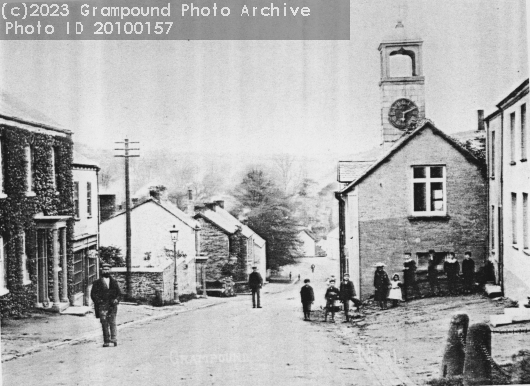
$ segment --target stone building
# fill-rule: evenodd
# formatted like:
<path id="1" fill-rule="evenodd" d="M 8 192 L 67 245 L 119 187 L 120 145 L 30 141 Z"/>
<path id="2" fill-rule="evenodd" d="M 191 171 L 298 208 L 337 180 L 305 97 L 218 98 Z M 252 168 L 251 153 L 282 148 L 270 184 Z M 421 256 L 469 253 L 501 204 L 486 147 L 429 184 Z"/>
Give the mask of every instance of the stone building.
<path id="1" fill-rule="evenodd" d="M 208 261 L 206 273 L 207 280 L 216 280 L 225 276 L 226 269 L 232 264 L 237 272 L 242 276 L 240 280 L 244 279 L 252 271 L 251 267 L 256 266 L 264 279 L 266 274 L 266 243 L 263 239 L 247 226 L 243 224 L 224 209 L 224 201 L 216 201 L 195 207 L 195 218 L 200 222 L 202 230 L 201 235 L 201 251 L 208 256 Z"/>
<path id="2" fill-rule="evenodd" d="M 529 144 L 526 120 L 527 105 L 529 100 L 529 82 L 528 78 L 497 104 L 497 109 L 485 118 L 487 129 L 487 151 L 489 186 L 489 257 L 496 267 L 497 280 L 503 289 L 505 296 L 520 300 L 530 296 L 530 246 L 528 196 L 530 192 L 530 167 L 527 161 Z"/>
<path id="3" fill-rule="evenodd" d="M 363 299 L 373 294 L 373 279 L 375 262 L 385 262 L 389 274 L 403 272 L 403 252 L 409 252 L 416 261 L 420 278 L 427 269 L 428 250 L 436 249 L 440 267 L 447 252 L 455 252 L 460 261 L 465 251 L 471 251 L 478 267 L 482 266 L 486 253 L 487 223 L 487 186 L 484 164 L 462 145 L 444 133 L 425 117 L 424 78 L 422 74 L 422 39 L 406 32 L 402 23 L 398 23 L 393 35 L 386 37 L 379 47 L 381 55 L 381 129 L 383 143 L 378 151 L 369 153 L 366 158 L 339 164 L 338 178 L 344 185 L 336 194 L 339 205 L 340 272 L 350 274 Z M 408 70 L 394 73 L 392 65 L 408 64 Z M 401 60 L 393 60 L 400 56 Z"/>
<path id="4" fill-rule="evenodd" d="M 168 201 L 151 197 L 140 201 L 131 207 L 131 237 L 132 251 L 131 255 L 133 278 L 132 284 L 133 290 L 133 296 L 147 299 L 155 295 L 155 290 L 160 290 L 166 301 L 171 299 L 173 284 L 174 260 L 174 247 L 169 230 L 178 229 L 178 240 L 176 245 L 177 265 L 177 272 L 179 295 L 197 293 L 197 276 L 195 260 L 200 252 L 199 245 L 201 227 L 197 221 Z M 125 210 L 116 213 L 100 225 L 100 246 L 114 246 L 126 251 L 125 222 Z M 125 268 L 113 268 L 112 272 L 119 276 L 125 273 Z M 154 282 L 151 278 L 157 278 Z"/>
<path id="5" fill-rule="evenodd" d="M 53 123 L 39 113 L 8 96 L 2 95 L 0 99 L 0 280 L 0 309 L 2 317 L 19 315 L 33 306 L 58 312 L 69 306 L 72 257 L 73 212 L 72 197 L 72 133 Z"/>

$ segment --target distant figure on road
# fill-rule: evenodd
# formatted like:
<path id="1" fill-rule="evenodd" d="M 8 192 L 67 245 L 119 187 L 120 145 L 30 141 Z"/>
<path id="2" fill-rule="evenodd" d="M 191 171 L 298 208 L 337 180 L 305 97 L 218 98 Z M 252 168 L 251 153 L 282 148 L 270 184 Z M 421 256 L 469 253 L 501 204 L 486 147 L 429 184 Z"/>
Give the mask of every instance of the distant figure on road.
<path id="1" fill-rule="evenodd" d="M 471 252 L 465 252 L 465 257 L 462 263 L 462 271 L 464 282 L 464 293 L 471 293 L 473 289 L 474 281 L 475 264 L 471 257 Z"/>
<path id="2" fill-rule="evenodd" d="M 248 283 L 250 288 L 252 292 L 252 298 L 253 308 L 256 308 L 256 296 L 257 298 L 257 308 L 262 308 L 260 304 L 260 288 L 261 290 L 263 284 L 263 280 L 259 272 L 257 272 L 257 267 L 255 266 L 251 268 L 253 269 L 253 271 L 249 276 L 249 281 Z"/>
<path id="3" fill-rule="evenodd" d="M 302 305 L 303 305 L 304 320 L 307 321 L 311 320 L 310 317 L 311 310 L 311 306 L 315 299 L 314 297 L 314 293 L 313 289 L 310 285 L 310 280 L 305 278 L 304 283 L 306 283 L 302 287 L 300 292 Z"/>
<path id="4" fill-rule="evenodd" d="M 437 262 L 435 258 L 435 252 L 432 248 L 431 250 L 429 250 L 428 273 L 428 278 L 430 286 L 431 295 L 441 294 L 440 286 L 438 278 Z M 435 287 L 438 290 L 435 293 Z"/>
<path id="5" fill-rule="evenodd" d="M 312 273 L 314 273 L 315 267 L 315 266 L 313 263 L 311 266 Z"/>
<path id="6" fill-rule="evenodd" d="M 389 292 L 388 299 L 388 300 L 392 300 L 392 305 L 393 307 L 397 307 L 400 301 L 403 301 L 401 287 L 402 289 L 402 284 L 400 280 L 399 274 L 395 273 L 392 278 L 390 282 L 391 287 Z"/>
<path id="7" fill-rule="evenodd" d="M 444 264 L 444 270 L 447 276 L 449 293 L 452 294 L 456 294 L 457 290 L 458 276 L 460 272 L 460 266 L 458 262 L 455 257 L 455 255 L 453 252 L 449 252 L 449 253 Z"/>
<path id="8" fill-rule="evenodd" d="M 292 274 L 293 273 L 289 272 L 289 281 L 292 281 Z"/>
<path id="9" fill-rule="evenodd" d="M 102 266 L 102 276 L 94 282 L 91 291 L 91 298 L 94 304 L 95 312 L 95 316 L 99 318 L 102 326 L 104 342 L 103 347 L 109 347 L 109 343 L 113 343 L 117 347 L 117 333 L 116 320 L 118 304 L 122 295 L 118 283 L 110 275 L 111 264 L 104 263 Z"/>
<path id="10" fill-rule="evenodd" d="M 389 278 L 387 274 L 384 270 L 385 264 L 380 262 L 375 264 L 376 270 L 374 277 L 374 281 L 375 293 L 374 300 L 379 303 L 381 309 L 383 310 L 387 309 L 387 299 L 389 288 L 391 287 Z"/>
<path id="11" fill-rule="evenodd" d="M 421 296 L 419 288 L 416 279 L 416 272 L 417 268 L 416 263 L 413 259 L 412 261 L 411 253 L 405 252 L 403 256 L 405 260 L 404 261 L 404 292 L 405 300 L 410 300 L 414 297 L 411 294 L 412 290 L 418 298 Z"/>
<path id="12" fill-rule="evenodd" d="M 349 312 L 350 300 L 352 301 L 357 309 L 358 310 L 361 303 L 359 299 L 356 298 L 356 294 L 355 289 L 353 282 L 349 280 L 349 274 L 344 274 L 343 279 L 340 285 L 340 298 L 343 305 L 346 318 L 345 322 L 349 322 Z"/>
<path id="13" fill-rule="evenodd" d="M 324 321 L 327 321 L 327 316 L 330 311 L 331 313 L 331 323 L 335 323 L 334 317 L 335 313 L 335 301 L 339 299 L 340 293 L 339 289 L 335 286 L 335 281 L 331 280 L 328 288 L 325 294 L 326 304 L 325 314 L 325 318 Z"/>

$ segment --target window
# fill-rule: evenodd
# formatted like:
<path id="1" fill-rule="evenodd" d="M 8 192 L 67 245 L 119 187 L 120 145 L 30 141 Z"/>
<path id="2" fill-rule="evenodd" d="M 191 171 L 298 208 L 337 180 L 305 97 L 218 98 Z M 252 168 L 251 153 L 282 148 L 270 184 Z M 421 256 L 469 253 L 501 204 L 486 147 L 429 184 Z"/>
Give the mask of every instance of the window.
<path id="1" fill-rule="evenodd" d="M 513 244 L 517 244 L 517 197 L 516 193 L 511 193 L 512 208 L 511 212 L 512 234 L 512 242 Z"/>
<path id="2" fill-rule="evenodd" d="M 74 209 L 75 217 L 78 218 L 80 217 L 79 208 L 79 182 L 75 181 L 77 182 L 74 182 Z"/>
<path id="3" fill-rule="evenodd" d="M 58 185 L 57 160 L 57 150 L 56 148 L 52 148 L 51 157 L 51 162 L 52 166 L 51 168 L 52 176 L 52 180 L 53 186 L 55 190 L 58 190 Z"/>
<path id="4" fill-rule="evenodd" d="M 524 249 L 528 249 L 528 245 L 530 244 L 528 238 L 528 193 L 523 193 L 523 247 Z"/>
<path id="5" fill-rule="evenodd" d="M 520 116 L 521 121 L 520 125 L 521 129 L 521 161 L 525 160 L 527 159 L 526 146 L 527 139 L 526 130 L 526 104 L 521 105 L 521 118 Z"/>
<path id="6" fill-rule="evenodd" d="M 495 207 L 493 204 L 491 207 L 491 216 L 490 220 L 491 224 L 490 228 L 491 230 L 491 238 L 490 236 L 491 242 L 491 248 L 494 249 L 495 249 Z"/>
<path id="7" fill-rule="evenodd" d="M 428 252 L 420 252 L 416 254 L 417 267 L 418 271 L 427 271 L 428 267 L 429 261 L 430 256 Z M 448 252 L 435 252 L 434 257 L 434 261 L 439 272 L 443 271 L 444 260 Z"/>
<path id="8" fill-rule="evenodd" d="M 34 151 L 34 150 L 33 146 L 26 146 L 26 159 L 27 163 L 26 170 L 27 176 L 26 174 L 27 182 L 27 194 L 32 195 L 34 195 L 34 184 L 35 180 L 34 176 L 35 172 Z"/>
<path id="9" fill-rule="evenodd" d="M 5 250 L 4 241 L 2 237 L 0 235 L 0 296 L 7 294 L 9 291 L 7 288 L 7 266 L 5 258 Z"/>
<path id="10" fill-rule="evenodd" d="M 23 285 L 26 285 L 31 284 L 31 281 L 28 268 L 28 266 L 27 268 L 28 260 L 26 252 L 26 236 L 25 232 L 21 232 L 20 236 L 21 240 L 22 259 L 21 264 L 22 279 Z"/>
<path id="11" fill-rule="evenodd" d="M 515 112 L 510 114 L 510 160 L 513 165 L 515 162 Z"/>
<path id="12" fill-rule="evenodd" d="M 87 182 L 87 216 L 90 217 L 92 216 L 92 189 L 91 182 Z"/>
<path id="13" fill-rule="evenodd" d="M 417 215 L 445 215 L 446 211 L 445 186 L 445 166 L 413 166 L 413 213 Z"/>
<path id="14" fill-rule="evenodd" d="M 490 176 L 492 177 L 495 177 L 495 160 L 496 162 L 495 155 L 495 131 L 492 131 L 491 134 L 491 156 L 490 169 L 491 167 L 490 174 L 491 172 Z"/>

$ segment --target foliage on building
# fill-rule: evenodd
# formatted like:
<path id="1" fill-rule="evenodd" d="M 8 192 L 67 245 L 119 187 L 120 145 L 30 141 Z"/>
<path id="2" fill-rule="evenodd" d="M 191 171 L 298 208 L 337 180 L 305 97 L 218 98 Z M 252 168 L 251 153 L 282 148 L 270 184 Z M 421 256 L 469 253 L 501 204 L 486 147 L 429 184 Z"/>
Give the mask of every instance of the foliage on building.
<path id="1" fill-rule="evenodd" d="M 0 199 L 0 234 L 4 240 L 6 280 L 6 287 L 10 292 L 0 298 L 0 312 L 2 317 L 20 315 L 35 304 L 36 299 L 37 265 L 37 253 L 35 245 L 36 231 L 34 216 L 40 213 L 46 216 L 73 216 L 73 189 L 71 165 L 72 161 L 72 141 L 69 135 L 63 137 L 33 132 L 17 127 L 2 125 L 0 129 L 0 137 L 2 145 L 2 156 L 3 192 L 6 197 Z M 28 188 L 26 146 L 31 146 L 33 156 L 32 167 L 33 173 L 32 186 Z M 48 232 L 48 261 L 49 272 L 48 277 L 53 278 L 53 259 L 51 251 L 51 232 Z M 32 284 L 25 285 L 23 281 L 23 255 L 25 249 L 27 259 L 27 268 Z M 67 250 L 68 272 L 72 270 L 72 252 L 70 242 Z M 73 220 L 68 221 L 67 239 L 71 240 L 73 236 Z M 29 188 L 36 194 L 27 196 Z M 25 248 L 22 244 L 25 232 Z M 71 275 L 69 275 L 69 285 L 71 285 Z"/>

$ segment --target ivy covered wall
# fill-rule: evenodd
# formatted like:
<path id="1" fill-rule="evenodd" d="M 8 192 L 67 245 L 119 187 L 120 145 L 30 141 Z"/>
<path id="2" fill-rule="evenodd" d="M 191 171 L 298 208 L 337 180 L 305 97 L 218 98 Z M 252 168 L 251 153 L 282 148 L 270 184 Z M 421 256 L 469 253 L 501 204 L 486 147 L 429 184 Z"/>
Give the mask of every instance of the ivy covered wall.
<path id="1" fill-rule="evenodd" d="M 35 305 L 37 288 L 36 230 L 34 218 L 35 214 L 73 216 L 73 187 L 72 170 L 73 144 L 70 135 L 62 136 L 44 134 L 32 132 L 16 127 L 1 125 L 0 130 L 4 183 L 4 192 L 7 198 L 0 198 L 0 234 L 4 241 L 5 262 L 7 273 L 7 288 L 10 292 L 0 298 L 0 313 L 2 318 L 9 316 L 17 316 Z M 67 267 L 60 267 L 68 270 L 68 285 L 72 287 L 72 266 L 73 256 L 72 245 L 74 221 L 69 219 L 67 227 Z M 25 148 L 30 144 L 33 148 L 33 186 L 34 196 L 27 196 L 27 164 Z M 26 244 L 27 266 L 32 284 L 24 285 L 22 275 L 23 250 L 24 251 L 22 232 L 26 233 Z M 49 247 L 48 254 L 49 279 L 53 278 L 53 257 L 51 251 L 51 232 L 48 232 Z M 52 156 L 55 149 L 55 167 Z M 71 294 L 71 287 L 67 293 Z"/>

